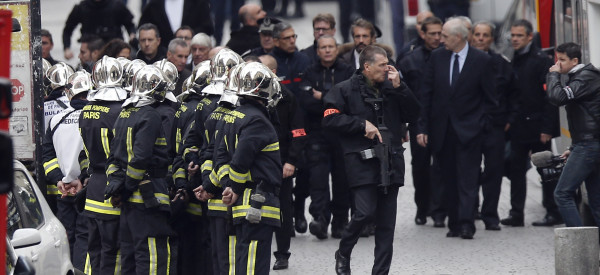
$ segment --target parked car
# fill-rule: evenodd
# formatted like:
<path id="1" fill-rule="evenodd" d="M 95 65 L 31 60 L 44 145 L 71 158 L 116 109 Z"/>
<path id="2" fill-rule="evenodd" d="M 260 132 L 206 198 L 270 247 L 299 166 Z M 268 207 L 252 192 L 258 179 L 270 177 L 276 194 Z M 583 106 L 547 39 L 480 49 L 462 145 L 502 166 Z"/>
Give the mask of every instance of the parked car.
<path id="1" fill-rule="evenodd" d="M 14 187 L 7 195 L 7 237 L 10 241 L 17 255 L 29 258 L 38 272 L 43 271 L 43 274 L 65 274 L 69 275 L 76 274 L 70 259 L 70 250 L 65 228 L 52 212 L 39 188 L 23 164 L 18 161 L 14 161 Z"/>

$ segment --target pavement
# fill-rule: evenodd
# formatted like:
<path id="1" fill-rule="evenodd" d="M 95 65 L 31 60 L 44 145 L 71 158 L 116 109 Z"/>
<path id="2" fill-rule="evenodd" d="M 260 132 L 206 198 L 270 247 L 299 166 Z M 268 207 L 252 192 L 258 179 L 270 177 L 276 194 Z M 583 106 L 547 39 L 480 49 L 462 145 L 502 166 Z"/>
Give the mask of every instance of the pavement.
<path id="1" fill-rule="evenodd" d="M 418 226 L 414 224 L 415 205 L 413 201 L 414 190 L 411 176 L 409 145 L 405 144 L 406 150 L 405 155 L 407 162 L 406 185 L 400 189 L 394 241 L 394 256 L 389 274 L 554 274 L 554 238 L 553 228 L 531 226 L 531 222 L 544 217 L 545 211 L 541 203 L 541 187 L 538 176 L 534 170 L 528 172 L 528 192 L 525 213 L 525 227 L 513 228 L 503 226 L 501 231 L 486 231 L 481 221 L 476 222 L 477 230 L 473 240 L 463 240 L 459 238 L 445 238 L 446 228 L 434 228 L 431 218 L 426 225 Z M 292 239 L 290 265 L 289 269 L 281 271 L 273 271 L 273 274 L 334 274 L 334 255 L 340 240 L 330 238 L 322 241 L 307 233 L 298 235 Z M 51 54 L 58 60 L 63 60 L 61 36 L 66 17 L 78 0 L 45 0 L 41 2 L 42 18 L 42 27 L 50 30 L 54 36 L 55 46 Z M 298 35 L 297 46 L 302 49 L 312 44 L 312 17 L 320 12 L 329 12 L 339 17 L 337 2 L 305 2 L 305 18 L 290 20 Z M 374 237 L 360 238 L 354 250 L 351 260 L 353 274 L 369 274 L 373 263 Z M 378 1 L 378 24 L 385 34 L 377 42 L 391 44 L 391 21 L 387 1 Z M 501 218 L 506 216 L 510 208 L 510 182 L 505 178 L 503 182 L 499 208 Z M 140 18 L 139 0 L 130 0 L 128 6 L 135 16 L 135 23 Z M 78 45 L 75 40 L 80 36 L 77 28 L 72 38 L 75 58 L 69 61 L 73 65 L 77 64 Z M 226 24 L 223 45 L 228 40 L 229 32 Z M 310 215 L 306 212 L 306 217 L 310 223 Z"/>

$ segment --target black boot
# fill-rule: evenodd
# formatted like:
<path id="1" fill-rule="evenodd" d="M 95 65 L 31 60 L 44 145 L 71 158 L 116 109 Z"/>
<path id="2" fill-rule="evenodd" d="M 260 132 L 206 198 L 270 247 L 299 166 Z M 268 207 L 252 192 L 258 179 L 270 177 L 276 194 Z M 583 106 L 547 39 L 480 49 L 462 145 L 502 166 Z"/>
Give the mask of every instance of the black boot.
<path id="1" fill-rule="evenodd" d="M 348 222 L 346 218 L 345 220 L 343 219 L 334 217 L 331 223 L 331 236 L 334 238 L 339 239 L 342 237 L 342 233 L 344 229 Z"/>
<path id="2" fill-rule="evenodd" d="M 351 274 L 350 267 L 350 259 L 349 257 L 345 257 L 340 254 L 337 250 L 335 254 L 336 263 L 335 270 L 337 275 L 349 275 Z"/>

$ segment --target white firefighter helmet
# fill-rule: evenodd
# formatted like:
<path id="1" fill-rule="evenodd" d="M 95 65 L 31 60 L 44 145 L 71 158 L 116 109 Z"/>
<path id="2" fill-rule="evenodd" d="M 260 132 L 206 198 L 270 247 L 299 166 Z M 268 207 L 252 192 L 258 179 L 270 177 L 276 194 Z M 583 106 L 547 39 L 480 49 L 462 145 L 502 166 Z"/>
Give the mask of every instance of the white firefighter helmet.
<path id="1" fill-rule="evenodd" d="M 135 59 L 127 64 L 124 68 L 124 71 L 122 85 L 124 89 L 131 93 L 133 82 L 134 75 L 142 68 L 147 64 L 143 61 L 139 59 Z"/>
<path id="2" fill-rule="evenodd" d="M 166 87 L 168 83 L 165 79 L 163 73 L 156 66 L 150 65 L 146 65 L 135 74 L 133 81 L 133 85 L 131 97 L 125 102 L 124 106 L 131 102 L 136 103 L 137 107 L 151 104 L 157 101 L 161 102 L 164 101 L 166 94 Z"/>
<path id="3" fill-rule="evenodd" d="M 219 81 L 223 82 L 227 79 L 229 70 L 236 65 L 244 62 L 240 55 L 229 49 L 226 48 L 219 51 L 211 60 L 211 65 L 212 81 Z"/>
<path id="4" fill-rule="evenodd" d="M 75 72 L 72 67 L 63 62 L 58 62 L 58 63 L 50 67 L 46 73 L 46 77 L 47 77 L 50 83 L 50 91 L 62 87 L 66 86 L 69 76 Z"/>
<path id="5" fill-rule="evenodd" d="M 200 95 L 204 88 L 208 86 L 211 82 L 212 78 L 210 62 L 209 60 L 203 61 L 195 67 L 191 77 L 192 79 L 189 87 L 188 88 L 189 92 L 194 92 Z"/>
<path id="6" fill-rule="evenodd" d="M 68 83 L 66 86 L 65 94 L 68 98 L 70 100 L 76 95 L 81 93 L 90 91 L 93 86 L 91 79 L 91 75 L 87 71 L 81 70 L 72 74 L 68 79 Z"/>
<path id="7" fill-rule="evenodd" d="M 238 96 L 248 96 L 257 97 L 268 101 L 272 96 L 275 91 L 273 90 L 271 81 L 277 81 L 270 69 L 263 64 L 258 62 L 250 62 L 242 68 L 239 74 L 239 79 L 240 83 L 238 91 Z"/>
<path id="8" fill-rule="evenodd" d="M 104 56 L 96 62 L 92 71 L 92 81 L 97 89 L 113 87 L 121 87 L 123 73 L 123 69 L 120 62 L 116 59 L 108 56 Z"/>
<path id="9" fill-rule="evenodd" d="M 226 80 L 223 94 L 220 99 L 219 102 L 223 101 L 228 102 L 234 105 L 234 106 L 238 104 L 239 98 L 237 94 L 239 87 L 239 74 L 241 70 L 247 63 L 241 63 L 230 69 L 227 80 Z"/>
<path id="10" fill-rule="evenodd" d="M 268 107 L 272 108 L 276 106 L 282 98 L 283 97 L 283 93 L 281 90 L 281 86 L 279 82 L 280 81 L 277 81 L 278 77 L 273 73 L 272 72 L 272 77 L 273 81 L 271 81 L 271 85 L 270 89 L 272 90 L 270 93 L 270 97 L 268 100 L 267 108 Z"/>

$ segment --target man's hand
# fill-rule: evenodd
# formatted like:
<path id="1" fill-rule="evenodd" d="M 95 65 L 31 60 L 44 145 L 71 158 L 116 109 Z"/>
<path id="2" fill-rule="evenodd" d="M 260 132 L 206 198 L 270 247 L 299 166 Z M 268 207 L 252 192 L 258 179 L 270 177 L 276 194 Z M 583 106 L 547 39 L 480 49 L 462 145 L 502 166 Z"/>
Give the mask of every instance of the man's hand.
<path id="1" fill-rule="evenodd" d="M 189 197 L 186 190 L 184 189 L 178 189 L 172 201 L 173 202 L 177 201 L 178 200 L 183 200 L 186 204 L 189 200 Z"/>
<path id="2" fill-rule="evenodd" d="M 66 196 L 69 187 L 68 184 L 65 183 L 61 181 L 60 180 L 57 184 L 57 187 L 59 191 L 60 191 L 62 195 L 60 196 L 62 197 Z"/>
<path id="3" fill-rule="evenodd" d="M 560 73 L 561 72 L 561 68 L 562 68 L 560 63 L 557 61 L 554 65 L 549 68 L 549 72 L 556 72 Z"/>
<path id="4" fill-rule="evenodd" d="M 382 138 L 380 133 L 377 127 L 375 127 L 372 123 L 367 120 L 365 120 L 365 137 L 369 138 L 370 139 L 374 139 L 376 135 L 377 136 L 380 143 L 382 143 Z"/>
<path id="5" fill-rule="evenodd" d="M 69 60 L 73 58 L 73 53 L 70 48 L 66 48 L 65 50 L 64 48 L 64 55 L 65 59 Z"/>
<path id="6" fill-rule="evenodd" d="M 69 184 L 70 188 L 68 189 L 68 193 L 72 195 L 74 195 L 78 193 L 84 187 L 79 179 L 75 179 L 77 180 L 74 180 L 70 183 Z M 67 196 L 63 194 L 63 198 L 65 196 Z"/>
<path id="7" fill-rule="evenodd" d="M 118 208 L 122 206 L 121 197 L 120 195 L 114 195 L 110 197 L 110 201 L 111 205 L 115 208 Z"/>
<path id="8" fill-rule="evenodd" d="M 229 206 L 233 205 L 237 200 L 238 198 L 238 196 L 235 192 L 234 193 L 230 187 L 226 187 L 222 194 L 222 197 L 223 203 Z"/>
<path id="9" fill-rule="evenodd" d="M 199 165 L 195 164 L 194 162 L 190 162 L 188 165 L 188 172 L 189 176 L 193 176 L 199 169 L 200 168 Z"/>
<path id="10" fill-rule="evenodd" d="M 194 194 L 197 199 L 204 202 L 208 200 L 213 198 L 214 196 L 213 194 L 209 193 L 205 190 L 204 190 L 202 186 L 196 187 L 198 188 L 193 189 Z"/>
<path id="11" fill-rule="evenodd" d="M 313 98 L 318 99 L 316 100 L 321 100 L 322 98 L 322 92 L 318 91 L 313 88 L 312 90 L 313 92 Z"/>
<path id="12" fill-rule="evenodd" d="M 510 128 L 511 127 L 510 123 L 507 123 L 504 128 L 504 131 L 507 132 Z"/>
<path id="13" fill-rule="evenodd" d="M 402 138 L 402 142 L 405 143 L 409 141 L 410 139 L 408 132 L 407 132 L 405 136 L 405 137 Z"/>
<path id="14" fill-rule="evenodd" d="M 398 88 L 401 84 L 400 74 L 399 73 L 394 66 L 388 65 L 387 64 L 388 70 L 388 81 L 389 79 L 392 83 L 394 88 Z"/>
<path id="15" fill-rule="evenodd" d="M 547 134 L 543 133 L 541 133 L 540 138 L 541 143 L 545 144 L 551 140 L 552 139 L 552 135 Z"/>
<path id="16" fill-rule="evenodd" d="M 283 167 L 283 178 L 286 178 L 292 176 L 295 172 L 295 166 L 291 164 L 287 163 L 285 163 Z"/>
<path id="17" fill-rule="evenodd" d="M 567 149 L 567 150 L 562 153 L 564 154 L 561 154 L 560 158 L 564 159 L 566 160 L 569 156 L 571 152 L 571 151 Z"/>
<path id="18" fill-rule="evenodd" d="M 417 138 L 417 142 L 420 146 L 425 147 L 427 146 L 428 142 L 428 135 L 424 134 L 419 134 L 415 137 Z"/>

